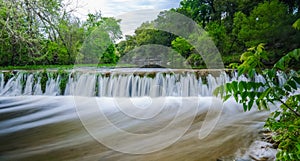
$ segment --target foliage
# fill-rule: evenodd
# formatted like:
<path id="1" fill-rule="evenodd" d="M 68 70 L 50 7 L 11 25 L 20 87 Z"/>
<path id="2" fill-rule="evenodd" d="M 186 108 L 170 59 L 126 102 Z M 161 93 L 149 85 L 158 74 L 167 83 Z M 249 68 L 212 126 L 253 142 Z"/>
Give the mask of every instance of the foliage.
<path id="1" fill-rule="evenodd" d="M 278 47 L 285 45 L 285 42 L 289 40 L 289 36 L 293 36 L 294 32 L 291 28 L 290 24 L 292 19 L 288 14 L 288 6 L 276 0 L 272 0 L 274 1 L 268 2 L 260 3 L 257 7 L 252 10 L 249 17 L 242 13 L 239 14 L 241 21 L 237 21 L 233 22 L 240 28 L 238 35 L 238 39 L 244 42 L 247 47 L 255 46 L 259 44 L 261 41 L 273 46 L 276 43 Z"/>
<path id="2" fill-rule="evenodd" d="M 300 6 L 299 2 L 283 0 L 245 0 L 241 1 L 231 0 L 181 0 L 179 8 L 169 10 L 180 13 L 192 18 L 198 25 L 202 26 L 211 38 L 221 54 L 226 66 L 232 61 L 236 62 L 238 57 L 251 46 L 256 46 L 263 42 L 265 43 L 264 47 L 265 51 L 269 58 L 269 61 L 263 61 L 263 65 L 271 66 L 282 56 L 286 53 L 300 47 L 300 33 L 295 31 L 291 26 L 294 21 L 300 17 Z M 121 56 L 143 45 L 152 44 L 158 44 L 173 48 L 182 56 L 186 59 L 193 60 L 195 51 L 192 46 L 182 38 L 165 32 L 152 29 L 153 25 L 159 23 L 164 26 L 171 26 L 168 22 L 167 10 L 160 13 L 154 21 L 144 23 L 135 31 L 135 35 L 129 36 L 127 35 L 125 40 L 116 45 L 118 49 L 117 53 Z M 194 59 L 196 64 L 202 64 L 201 59 Z M 200 37 L 197 41 L 201 42 Z M 188 26 L 184 29 L 188 30 Z M 132 58 L 135 57 L 133 53 Z M 205 39 L 205 36 L 201 38 Z"/>
<path id="3" fill-rule="evenodd" d="M 294 28 L 300 30 L 300 19 L 298 19 L 293 25 Z"/>
<path id="4" fill-rule="evenodd" d="M 61 69 L 60 68 L 57 72 L 57 74 L 58 74 L 60 78 L 60 82 L 59 86 L 60 90 L 60 94 L 63 95 L 68 81 L 69 79 L 69 74 L 63 70 Z"/>
<path id="5" fill-rule="evenodd" d="M 53 0 L 49 1 L 45 0 L 27 0 L 23 1 L 15 0 L 0 0 L 0 28 L 0 66 L 35 65 L 59 65 L 74 64 L 76 57 L 77 61 L 82 63 L 85 55 L 81 51 L 84 41 L 96 28 L 101 31 L 102 35 L 106 34 L 107 42 L 113 43 L 122 36 L 119 25 L 120 21 L 113 18 L 101 17 L 100 11 L 93 14 L 88 14 L 88 17 L 84 22 L 72 14 L 77 8 L 71 7 L 76 5 L 65 3 L 61 0 Z M 107 48 L 106 44 L 96 44 L 101 46 L 101 45 Z M 97 55 L 97 61 L 102 55 Z M 100 53 L 105 51 L 104 49 Z M 100 52 L 94 52 L 98 54 Z"/>
<path id="6" fill-rule="evenodd" d="M 205 67 L 205 64 L 200 54 L 194 53 L 192 54 L 187 58 L 186 62 L 191 65 L 193 66 L 191 67 L 196 67 L 200 66 Z"/>
<path id="7" fill-rule="evenodd" d="M 180 7 L 176 11 L 185 15 L 191 18 L 204 28 L 212 38 L 223 57 L 227 59 L 231 55 L 236 55 L 244 52 L 248 48 L 252 46 L 257 46 L 259 43 L 264 42 L 270 61 L 263 62 L 267 65 L 273 65 L 283 54 L 292 50 L 300 47 L 300 33 L 294 31 L 290 25 L 298 18 L 300 17 L 300 7 L 299 2 L 282 0 L 247 0 L 241 1 L 229 0 L 225 1 L 219 0 L 184 0 L 180 3 Z M 227 64 L 229 63 L 225 62 L 223 63 Z"/>
<path id="8" fill-rule="evenodd" d="M 36 70 L 53 69 L 59 69 L 63 70 L 76 68 L 79 67 L 100 67 L 98 68 L 105 67 L 115 67 L 115 64 L 108 63 L 110 64 L 79 64 L 73 65 L 75 64 L 67 65 L 35 65 L 17 66 L 8 66 L 0 67 L 0 70 L 5 70 L 9 71 L 18 70 Z M 119 67 L 132 67 L 128 64 L 118 64 Z"/>
<path id="9" fill-rule="evenodd" d="M 42 91 L 44 93 L 46 90 L 46 85 L 48 78 L 47 72 L 44 68 L 43 72 L 40 73 L 40 78 L 41 78 L 40 82 Z"/>
<path id="10" fill-rule="evenodd" d="M 174 49 L 184 57 L 187 58 L 195 51 L 192 50 L 195 50 L 193 46 L 186 41 L 185 39 L 181 37 L 178 37 L 174 40 L 173 40 L 171 44 L 172 44 L 173 49 Z"/>
<path id="11" fill-rule="evenodd" d="M 229 41 L 230 43 L 228 35 L 226 33 L 226 28 L 224 24 L 223 23 L 221 24 L 216 22 L 212 22 L 208 24 L 205 29 L 209 34 L 210 38 L 211 37 L 215 44 L 218 48 L 221 54 L 222 53 L 223 53 L 229 50 L 229 48 L 228 50 L 229 44 L 228 45 Z"/>
<path id="12" fill-rule="evenodd" d="M 191 60 L 194 58 L 194 50 L 185 41 L 170 33 L 153 29 L 154 25 L 160 23 L 165 26 L 170 26 L 167 14 L 170 11 L 162 11 L 155 20 L 143 23 L 135 32 L 132 36 L 126 36 L 125 40 L 115 44 L 121 36 L 120 25 L 120 20 L 109 17 L 102 17 L 101 12 L 89 13 L 86 20 L 82 20 L 72 14 L 77 8 L 72 8 L 73 4 L 69 6 L 61 0 L 53 0 L 49 1 L 43 0 L 26 0 L 22 1 L 16 0 L 0 0 L 0 66 L 33 65 L 52 65 L 91 63 L 99 63 L 99 59 L 104 55 L 110 55 L 112 58 L 110 63 L 115 63 L 116 58 L 134 50 L 136 48 L 150 44 L 157 44 L 173 48 L 185 58 Z M 265 49 L 267 52 L 270 60 L 262 63 L 272 66 L 283 54 L 300 47 L 300 33 L 295 31 L 290 25 L 294 22 L 294 28 L 299 28 L 299 21 L 295 20 L 300 18 L 300 5 L 299 1 L 280 0 L 245 0 L 241 1 L 231 0 L 182 0 L 179 7 L 171 10 L 185 15 L 191 18 L 207 31 L 225 60 L 224 64 L 228 64 L 230 60 L 236 60 L 237 55 L 244 52 L 248 47 L 257 45 L 261 42 L 265 42 Z M 115 55 L 106 53 L 112 45 L 115 49 Z M 194 64 L 202 64 L 201 59 L 195 59 Z"/>
<path id="13" fill-rule="evenodd" d="M 255 70 L 252 69 L 256 69 L 256 72 L 261 73 L 261 69 L 265 66 L 264 65 L 262 62 L 262 60 L 268 60 L 266 52 L 264 50 L 264 44 L 262 43 L 255 47 L 249 48 L 248 51 L 243 53 L 240 58 L 240 61 L 243 62 L 242 64 L 238 66 L 239 75 L 241 75 L 243 73 L 248 72 L 249 77 L 253 77 Z"/>
<path id="14" fill-rule="evenodd" d="M 115 46 L 112 44 L 108 46 L 108 47 L 101 57 L 99 63 L 100 61 L 100 65 L 101 64 L 117 63 L 118 59 L 117 54 L 116 56 Z"/>
<path id="15" fill-rule="evenodd" d="M 300 127 L 299 129 L 300 121 L 300 96 L 298 92 L 300 83 L 300 71 L 296 72 L 288 69 L 288 65 L 293 58 L 299 62 L 300 56 L 300 49 L 296 49 L 283 57 L 270 69 L 261 70 L 261 61 L 263 51 L 262 44 L 257 47 L 249 49 L 250 53 L 244 53 L 241 58 L 242 64 L 237 66 L 239 76 L 248 71 L 248 77 L 252 80 L 248 81 L 233 81 L 217 88 L 214 92 L 215 95 L 221 94 L 222 98 L 225 100 L 233 96 L 236 102 L 243 104 L 244 111 L 251 110 L 254 104 L 260 109 L 269 109 L 270 104 L 279 105 L 280 108 L 273 112 L 266 122 L 265 127 L 268 128 L 276 134 L 273 139 L 279 143 L 277 157 L 278 160 L 299 160 L 300 158 L 299 150 L 300 140 Z M 253 71 L 255 71 L 263 75 L 266 80 L 260 81 L 255 81 Z M 285 74 L 281 71 L 285 71 Z"/>

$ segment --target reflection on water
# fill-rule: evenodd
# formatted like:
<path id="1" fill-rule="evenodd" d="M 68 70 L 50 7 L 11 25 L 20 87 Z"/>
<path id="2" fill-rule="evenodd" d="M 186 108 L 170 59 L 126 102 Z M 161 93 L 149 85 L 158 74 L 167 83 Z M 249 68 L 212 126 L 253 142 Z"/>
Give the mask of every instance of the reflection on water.
<path id="1" fill-rule="evenodd" d="M 197 109 L 195 118 L 192 125 L 184 135 L 174 144 L 162 150 L 148 154 L 138 155 L 121 153 L 108 148 L 93 138 L 83 126 L 79 118 L 75 105 L 78 105 L 78 99 L 76 100 L 71 96 L 20 96 L 16 97 L 0 97 L 0 160 L 129 160 L 215 160 L 219 157 L 228 155 L 232 155 L 239 150 L 243 151 L 256 136 L 257 132 L 263 125 L 263 121 L 267 116 L 269 112 L 259 112 L 254 109 L 250 112 L 244 113 L 241 107 L 232 100 L 227 101 L 222 111 L 221 117 L 216 126 L 210 134 L 202 140 L 198 139 L 199 131 L 206 116 L 208 109 L 212 102 L 211 97 L 185 97 L 181 100 L 188 102 L 190 104 L 183 104 L 180 108 L 194 104 Z M 88 97 L 81 97 L 79 102 L 81 107 L 86 107 L 86 111 L 79 115 L 90 122 L 90 127 L 98 128 L 102 124 L 96 121 L 98 116 L 95 110 L 102 109 L 108 120 L 121 129 L 139 134 L 157 131 L 162 128 L 171 123 L 176 115 L 178 108 L 172 108 L 179 104 L 171 103 L 176 101 L 177 97 L 165 97 L 149 98 L 145 97 L 133 98 L 112 98 L 102 97 L 98 98 Z M 119 110 L 116 104 L 106 104 L 95 109 L 90 107 L 90 103 L 94 101 L 103 102 L 108 102 L 114 100 L 130 111 L 131 107 L 141 102 L 149 103 L 150 98 L 152 105 L 156 103 L 160 105 L 167 100 L 168 107 L 159 112 L 156 117 L 147 121 L 140 119 L 134 119 L 125 115 L 124 112 Z M 105 127 L 105 131 L 100 129 L 97 135 L 102 135 L 107 132 L 107 142 L 119 143 L 126 148 L 147 148 L 149 142 L 157 143 L 164 142 L 165 135 L 138 141 L 126 140 L 128 138 L 123 138 L 119 140 L 109 140 L 115 136 L 119 136 L 114 131 L 110 131 L 111 127 Z M 183 118 L 185 119 L 192 115 L 186 111 Z M 150 117 L 150 113 L 139 114 L 141 116 Z M 182 128 L 180 123 L 174 130 Z"/>

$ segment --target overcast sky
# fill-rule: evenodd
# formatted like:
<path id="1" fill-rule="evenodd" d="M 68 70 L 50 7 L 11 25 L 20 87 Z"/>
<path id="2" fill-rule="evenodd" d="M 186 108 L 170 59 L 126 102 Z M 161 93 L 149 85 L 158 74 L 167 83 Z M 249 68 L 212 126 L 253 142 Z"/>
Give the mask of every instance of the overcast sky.
<path id="1" fill-rule="evenodd" d="M 122 19 L 121 23 L 121 27 L 123 32 L 123 34 L 127 34 L 131 35 L 136 28 L 143 22 L 148 21 L 155 19 L 157 15 L 160 11 L 165 10 L 172 8 L 176 8 L 179 6 L 180 0 L 77 0 L 78 2 L 79 8 L 76 15 L 82 18 L 89 13 L 93 13 L 96 11 L 101 11 L 103 17 L 115 17 L 119 19 Z"/>
<path id="2" fill-rule="evenodd" d="M 83 11 L 82 9 L 81 12 L 91 12 L 99 10 L 102 12 L 103 16 L 117 16 L 129 12 L 137 10 L 149 9 L 156 10 L 164 10 L 172 8 L 177 8 L 179 5 L 180 0 L 78 0 L 79 4 L 79 5 L 83 7 Z"/>

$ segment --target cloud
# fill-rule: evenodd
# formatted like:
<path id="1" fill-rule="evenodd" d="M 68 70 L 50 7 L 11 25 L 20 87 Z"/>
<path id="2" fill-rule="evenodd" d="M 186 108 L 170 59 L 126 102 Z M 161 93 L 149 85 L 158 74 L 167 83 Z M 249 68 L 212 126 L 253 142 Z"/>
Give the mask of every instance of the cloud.
<path id="1" fill-rule="evenodd" d="M 176 8 L 179 6 L 180 0 L 78 0 L 78 5 L 81 6 L 78 10 L 76 15 L 85 20 L 85 16 L 89 13 L 94 13 L 101 10 L 102 16 L 109 17 L 115 17 L 122 20 L 121 23 L 121 28 L 124 35 L 131 35 L 135 32 L 133 31 L 144 22 L 154 20 L 157 16 L 160 11 L 165 10 L 172 8 Z"/>
<path id="2" fill-rule="evenodd" d="M 158 10 L 162 10 L 179 7 L 179 4 L 180 0 L 79 0 L 79 4 L 84 7 L 80 10 L 81 14 L 98 11 L 100 10 L 104 17 L 105 16 L 117 16 L 129 12 L 137 10 L 149 9 Z"/>
<path id="3" fill-rule="evenodd" d="M 120 24 L 123 35 L 132 35 L 137 27 L 139 27 L 143 22 L 150 21 L 154 20 L 157 16 L 159 14 L 160 10 L 154 10 L 150 9 L 146 10 L 138 10 L 130 12 L 120 15 L 115 18 L 120 19 L 121 19 L 121 24 Z"/>

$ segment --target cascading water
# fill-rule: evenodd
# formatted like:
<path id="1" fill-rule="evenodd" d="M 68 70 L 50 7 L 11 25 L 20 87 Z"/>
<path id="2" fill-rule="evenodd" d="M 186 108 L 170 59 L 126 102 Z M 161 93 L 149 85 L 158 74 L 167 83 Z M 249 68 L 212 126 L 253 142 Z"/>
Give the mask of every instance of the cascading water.
<path id="1" fill-rule="evenodd" d="M 230 99 L 223 104 L 221 100 L 212 97 L 213 90 L 219 85 L 232 81 L 249 81 L 245 76 L 237 77 L 237 73 L 228 74 L 223 72 L 216 76 L 211 75 L 201 76 L 192 72 L 177 72 L 161 70 L 156 71 L 150 70 L 135 73 L 135 68 L 131 72 L 126 72 L 122 69 L 117 70 L 93 71 L 69 71 L 62 73 L 51 71 L 45 73 L 40 71 L 28 72 L 21 71 L 16 73 L 0 72 L 0 160 L 216 160 L 219 156 L 234 155 L 238 150 L 243 151 L 256 136 L 257 131 L 263 126 L 264 120 L 270 112 L 253 110 L 244 114 L 241 106 Z M 161 145 L 186 127 L 188 127 L 173 145 L 152 153 L 140 155 L 126 154 L 127 150 L 144 150 Z M 139 140 L 132 139 L 114 131 L 114 126 L 134 134 L 146 134 L 158 132 L 166 127 L 175 124 L 167 133 L 159 134 Z M 209 134 L 202 139 L 198 138 L 200 128 Z M 256 75 L 254 79 L 258 82 L 266 82 L 262 76 Z M 97 137 L 103 137 L 103 142 L 98 142 Z M 285 79 L 281 72 L 282 76 L 279 81 L 283 83 Z M 98 115 L 100 108 L 105 116 Z M 192 122 L 186 125 L 184 123 L 191 118 Z M 110 124 L 104 124 L 105 120 L 110 120 Z"/>
<path id="2" fill-rule="evenodd" d="M 110 75 L 98 73 L 77 73 L 70 72 L 67 77 L 67 81 L 63 82 L 60 75 L 55 76 L 48 74 L 48 76 L 44 78 L 44 92 L 42 89 L 41 81 L 42 77 L 40 72 L 28 73 L 18 72 L 12 76 L 5 82 L 4 72 L 0 74 L 0 95 L 3 96 L 37 95 L 72 95 L 89 96 L 112 97 L 136 97 L 149 96 L 153 97 L 168 96 L 211 96 L 214 89 L 218 86 L 230 81 L 237 79 L 247 81 L 248 79 L 243 76 L 237 77 L 235 72 L 232 77 L 225 73 L 221 73 L 218 77 L 214 77 L 210 74 L 204 78 L 198 77 L 192 73 L 186 73 L 182 74 L 176 73 L 165 73 L 159 72 L 154 75 L 148 75 L 145 72 L 143 75 L 131 74 L 125 74 L 111 73 Z M 255 80 L 260 82 L 264 82 L 264 78 L 260 75 L 256 75 Z M 64 84 L 65 88 L 61 88 L 62 84 Z"/>

